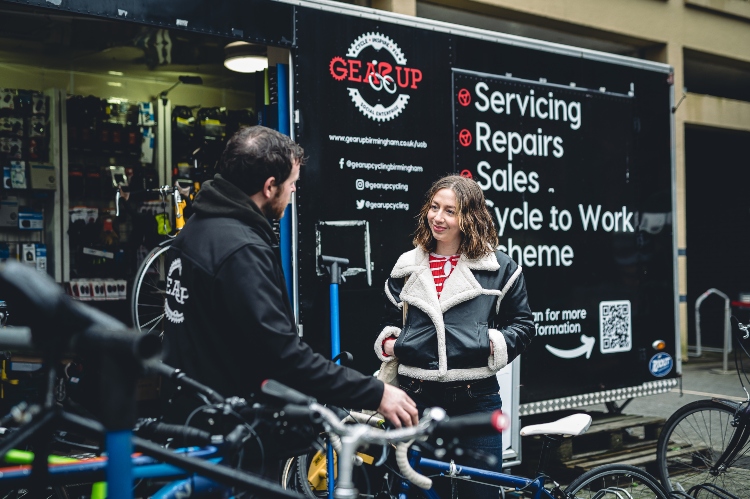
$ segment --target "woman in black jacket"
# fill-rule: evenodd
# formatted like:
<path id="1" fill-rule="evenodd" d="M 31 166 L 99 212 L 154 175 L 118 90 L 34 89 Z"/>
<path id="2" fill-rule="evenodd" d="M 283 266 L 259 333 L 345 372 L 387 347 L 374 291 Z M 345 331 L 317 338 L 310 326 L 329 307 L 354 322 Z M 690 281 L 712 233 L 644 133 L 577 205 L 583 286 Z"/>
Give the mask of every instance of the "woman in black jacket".
<path id="1" fill-rule="evenodd" d="M 380 359 L 388 363 L 398 361 L 398 384 L 416 401 L 420 414 L 426 407 L 441 406 L 452 416 L 500 409 L 502 405 L 496 373 L 526 349 L 536 331 L 528 303 L 525 283 L 521 268 L 505 254 L 497 250 L 498 237 L 481 189 L 474 180 L 455 175 L 442 178 L 435 182 L 427 194 L 413 242 L 416 248 L 401 255 L 384 286 L 388 310 L 385 325 L 375 343 L 375 351 Z M 502 463 L 502 435 L 461 440 L 463 447 L 494 455 L 497 459 L 496 471 L 500 471 Z M 498 497 L 495 488 L 460 481 L 466 497 Z M 486 462 L 468 457 L 458 464 L 487 468 Z"/>

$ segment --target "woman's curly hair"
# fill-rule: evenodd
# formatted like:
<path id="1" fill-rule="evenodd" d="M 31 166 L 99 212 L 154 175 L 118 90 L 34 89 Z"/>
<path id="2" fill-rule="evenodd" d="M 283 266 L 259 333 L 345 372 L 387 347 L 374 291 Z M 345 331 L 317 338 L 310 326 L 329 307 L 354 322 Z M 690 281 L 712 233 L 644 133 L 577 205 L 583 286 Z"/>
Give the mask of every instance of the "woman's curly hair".
<path id="1" fill-rule="evenodd" d="M 476 259 L 494 252 L 499 243 L 496 229 L 485 202 L 485 198 L 482 190 L 474 180 L 456 175 L 450 175 L 439 179 L 435 182 L 426 194 L 425 201 L 417 217 L 418 223 L 414 236 L 413 243 L 415 247 L 419 247 L 428 252 L 432 252 L 436 250 L 437 243 L 428 224 L 427 217 L 435 194 L 442 189 L 449 189 L 453 191 L 456 197 L 458 222 L 462 235 L 459 252 L 470 259 Z"/>

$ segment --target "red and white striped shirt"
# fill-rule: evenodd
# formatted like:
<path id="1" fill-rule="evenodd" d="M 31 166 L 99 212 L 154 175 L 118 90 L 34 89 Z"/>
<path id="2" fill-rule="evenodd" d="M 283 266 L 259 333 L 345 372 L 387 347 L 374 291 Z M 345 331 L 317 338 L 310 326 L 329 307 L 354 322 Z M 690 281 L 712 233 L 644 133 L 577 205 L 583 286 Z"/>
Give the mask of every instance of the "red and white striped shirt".
<path id="1" fill-rule="evenodd" d="M 439 299 L 441 294 L 445 280 L 448 278 L 458 262 L 460 255 L 444 256 L 430 253 L 429 258 L 429 262 L 436 287 L 437 294 Z"/>

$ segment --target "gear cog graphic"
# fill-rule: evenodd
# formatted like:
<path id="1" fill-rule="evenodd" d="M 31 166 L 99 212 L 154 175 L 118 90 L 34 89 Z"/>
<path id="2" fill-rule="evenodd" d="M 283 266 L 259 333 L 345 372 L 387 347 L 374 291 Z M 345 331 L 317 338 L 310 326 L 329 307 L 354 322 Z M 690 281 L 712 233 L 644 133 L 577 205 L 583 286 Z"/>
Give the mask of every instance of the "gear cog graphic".
<path id="1" fill-rule="evenodd" d="M 330 61 L 329 66 L 329 70 L 333 78 L 338 81 L 341 81 L 345 79 L 346 75 L 337 75 L 334 71 L 334 63 L 339 62 L 346 65 L 346 61 L 341 57 L 337 56 Z"/>
<path id="2" fill-rule="evenodd" d="M 388 121 L 400 115 L 403 111 L 408 103 L 409 95 L 404 94 L 400 94 L 397 98 L 395 102 L 386 108 L 381 104 L 377 104 L 373 106 L 366 102 L 360 93 L 358 89 L 352 88 L 348 88 L 349 93 L 352 101 L 362 114 L 375 121 L 383 122 Z"/>
<path id="3" fill-rule="evenodd" d="M 407 60 L 400 48 L 390 37 L 377 33 L 366 33 L 354 39 L 347 52 L 347 57 L 356 58 L 363 49 L 370 46 L 379 51 L 384 48 L 388 51 L 399 65 L 405 65 Z"/>

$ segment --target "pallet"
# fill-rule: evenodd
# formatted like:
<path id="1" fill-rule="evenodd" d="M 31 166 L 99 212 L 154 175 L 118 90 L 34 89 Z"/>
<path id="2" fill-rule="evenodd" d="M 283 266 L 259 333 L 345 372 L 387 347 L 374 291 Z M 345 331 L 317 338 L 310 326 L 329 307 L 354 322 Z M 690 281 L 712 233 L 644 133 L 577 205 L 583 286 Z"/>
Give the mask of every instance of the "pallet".
<path id="1" fill-rule="evenodd" d="M 655 472 L 656 446 L 659 434 L 665 422 L 664 418 L 635 415 L 613 414 L 596 412 L 590 413 L 593 419 L 591 426 L 587 432 L 580 436 L 573 438 L 567 437 L 563 439 L 558 447 L 552 450 L 547 466 L 551 476 L 576 476 L 588 470 L 601 465 L 614 463 L 631 465 Z M 524 437 L 522 441 L 523 463 L 524 469 L 533 473 L 538 465 L 539 453 L 541 449 L 541 437 Z M 550 421 L 570 414 L 570 412 L 539 415 L 532 418 L 524 418 L 522 424 L 527 425 Z"/>

